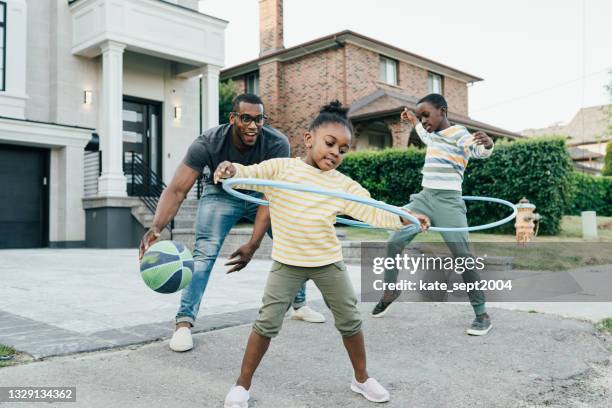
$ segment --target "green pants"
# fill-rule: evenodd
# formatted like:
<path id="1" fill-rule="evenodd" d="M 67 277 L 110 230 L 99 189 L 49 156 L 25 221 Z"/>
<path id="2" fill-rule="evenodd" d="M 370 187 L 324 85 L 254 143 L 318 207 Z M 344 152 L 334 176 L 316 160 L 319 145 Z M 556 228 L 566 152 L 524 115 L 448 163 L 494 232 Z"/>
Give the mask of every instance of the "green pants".
<path id="1" fill-rule="evenodd" d="M 342 336 L 349 337 L 357 334 L 360 330 L 362 322 L 357 306 L 357 298 L 347 273 L 346 267 L 342 261 L 319 267 L 302 267 L 287 265 L 274 261 L 268 277 L 258 317 L 252 328 L 259 334 L 265 337 L 273 338 L 279 333 L 286 313 L 291 304 L 295 294 L 303 283 L 310 279 L 314 282 L 322 294 L 326 304 L 333 314 L 336 327 Z"/>
<path id="2" fill-rule="evenodd" d="M 467 227 L 466 207 L 459 191 L 449 190 L 438 190 L 424 188 L 420 193 L 411 195 L 409 204 L 405 207 L 414 212 L 423 214 L 429 217 L 432 226 L 441 227 Z M 454 257 L 473 257 L 469 244 L 469 237 L 467 232 L 442 232 L 443 239 Z M 401 253 L 417 234 L 400 230 L 394 232 L 389 239 L 387 249 L 387 257 L 393 257 Z M 485 297 L 483 291 L 469 291 L 468 295 L 471 305 L 477 315 L 485 312 Z M 463 281 L 467 283 L 480 280 L 480 274 L 474 269 L 465 271 L 462 275 Z M 397 281 L 398 271 L 394 269 L 385 270 L 385 282 L 392 283 Z"/>

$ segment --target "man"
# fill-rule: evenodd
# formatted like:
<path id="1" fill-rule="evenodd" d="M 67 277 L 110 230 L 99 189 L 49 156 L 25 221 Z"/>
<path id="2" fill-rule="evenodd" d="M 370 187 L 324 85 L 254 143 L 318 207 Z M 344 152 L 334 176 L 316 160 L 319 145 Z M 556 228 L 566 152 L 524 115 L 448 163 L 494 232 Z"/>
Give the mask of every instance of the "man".
<path id="1" fill-rule="evenodd" d="M 254 164 L 276 157 L 289 157 L 289 144 L 286 136 L 271 127 L 265 126 L 264 104 L 258 96 L 251 94 L 241 94 L 234 99 L 229 124 L 217 126 L 206 131 L 193 142 L 170 183 L 161 195 L 151 229 L 143 237 L 140 247 L 140 255 L 158 239 L 161 230 L 174 218 L 181 204 L 199 176 L 203 173 L 204 191 L 199 203 L 196 221 L 196 238 L 194 252 L 194 272 L 192 280 L 182 293 L 181 303 L 176 318 L 176 329 L 169 344 L 173 351 L 186 351 L 194 348 L 191 333 L 210 274 L 226 235 L 241 218 L 258 219 L 250 240 L 230 256 L 236 258 L 225 265 L 233 265 L 228 273 L 238 271 L 246 266 L 259 246 L 267 230 L 270 235 L 270 218 L 268 208 L 244 201 L 227 194 L 220 185 L 213 184 L 212 173 L 223 160 L 247 165 Z M 305 305 L 305 285 L 302 285 L 293 303 L 292 318 L 312 322 L 325 322 L 324 316 Z"/>

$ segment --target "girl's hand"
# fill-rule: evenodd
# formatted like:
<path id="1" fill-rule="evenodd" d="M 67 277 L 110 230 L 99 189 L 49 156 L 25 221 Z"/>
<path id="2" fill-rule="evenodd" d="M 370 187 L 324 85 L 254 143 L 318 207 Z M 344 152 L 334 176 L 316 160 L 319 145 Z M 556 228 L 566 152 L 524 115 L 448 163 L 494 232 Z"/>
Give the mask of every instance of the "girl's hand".
<path id="1" fill-rule="evenodd" d="M 228 161 L 223 161 L 225 162 L 220 163 L 214 173 L 214 184 L 218 183 L 220 180 L 230 178 L 235 175 L 237 171 L 235 167 L 232 163 Z"/>
<path id="2" fill-rule="evenodd" d="M 428 230 L 430 226 L 430 221 L 428 217 L 422 214 L 416 213 L 414 213 L 405 209 L 403 210 L 407 212 L 407 213 L 413 216 L 419 220 L 420 224 L 421 231 L 424 232 Z M 410 220 L 406 219 L 400 217 L 401 221 L 403 225 L 411 225 L 414 223 Z"/>
<path id="3" fill-rule="evenodd" d="M 402 112 L 400 116 L 401 120 L 407 121 L 411 123 L 415 127 L 418 122 L 418 120 L 414 113 L 407 108 L 409 107 L 405 107 L 403 112 Z"/>

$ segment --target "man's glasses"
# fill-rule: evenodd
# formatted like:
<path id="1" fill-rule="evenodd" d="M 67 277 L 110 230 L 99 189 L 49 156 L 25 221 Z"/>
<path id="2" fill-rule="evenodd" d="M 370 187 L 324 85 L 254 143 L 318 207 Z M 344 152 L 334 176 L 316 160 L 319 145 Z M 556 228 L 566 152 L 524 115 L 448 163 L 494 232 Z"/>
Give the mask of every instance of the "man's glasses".
<path id="1" fill-rule="evenodd" d="M 241 114 L 237 112 L 230 112 L 233 114 L 244 124 L 247 125 L 254 121 L 257 125 L 261 125 L 268 118 L 267 116 L 263 114 L 255 116 L 254 117 L 248 114 Z"/>

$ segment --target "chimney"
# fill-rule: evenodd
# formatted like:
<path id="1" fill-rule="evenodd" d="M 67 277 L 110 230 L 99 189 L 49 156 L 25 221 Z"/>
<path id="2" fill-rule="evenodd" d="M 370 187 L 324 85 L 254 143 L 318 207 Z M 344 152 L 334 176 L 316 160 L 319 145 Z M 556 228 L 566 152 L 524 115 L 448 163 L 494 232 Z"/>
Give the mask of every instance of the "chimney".
<path id="1" fill-rule="evenodd" d="M 283 0 L 259 0 L 259 20 L 260 24 L 259 28 L 260 32 L 260 57 L 273 53 L 280 50 L 284 49 L 283 38 Z"/>

